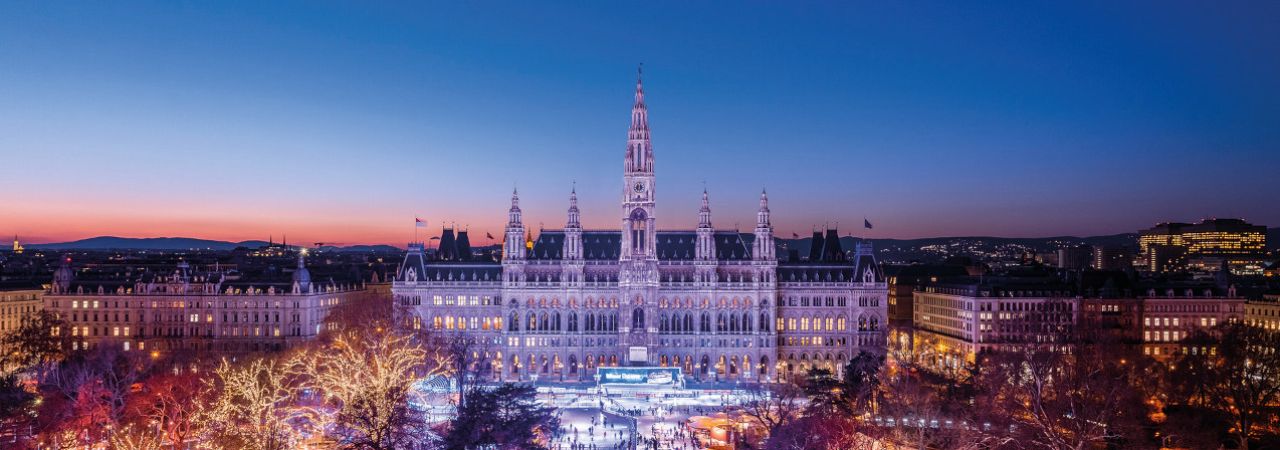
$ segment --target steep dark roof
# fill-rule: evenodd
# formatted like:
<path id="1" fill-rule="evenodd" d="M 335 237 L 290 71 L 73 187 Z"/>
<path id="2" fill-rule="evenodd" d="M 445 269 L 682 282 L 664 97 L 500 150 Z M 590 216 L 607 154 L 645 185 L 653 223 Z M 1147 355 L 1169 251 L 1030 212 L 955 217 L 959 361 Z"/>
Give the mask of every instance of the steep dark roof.
<path id="1" fill-rule="evenodd" d="M 833 229 L 828 229 L 823 240 L 824 244 L 821 256 L 821 261 L 831 261 L 829 262 L 845 261 L 847 258 L 841 245 L 837 230 Z"/>
<path id="2" fill-rule="evenodd" d="M 859 244 L 852 259 L 855 267 L 855 276 L 859 281 L 868 282 L 872 281 L 877 282 L 881 282 L 885 281 L 884 272 L 882 268 L 877 262 L 871 249 L 870 244 Z"/>
<path id="3" fill-rule="evenodd" d="M 809 282 L 813 281 L 832 282 L 846 282 L 850 281 L 867 282 L 885 282 L 884 270 L 876 260 L 870 244 L 863 243 L 858 245 L 853 258 L 841 258 L 837 260 L 825 260 L 795 262 L 791 261 L 780 264 L 778 268 L 778 281 L 783 282 Z M 822 240 L 829 240 L 830 236 L 826 236 Z"/>
<path id="4" fill-rule="evenodd" d="M 410 269 L 414 270 L 411 275 L 417 279 L 424 279 L 425 269 L 425 260 L 423 244 L 419 243 L 411 243 L 396 276 L 397 280 L 403 281 L 408 279 L 410 275 Z"/>
<path id="5" fill-rule="evenodd" d="M 854 266 L 846 264 L 839 265 L 818 264 L 807 262 L 782 264 L 778 266 L 778 281 L 783 283 L 794 282 L 845 282 L 854 279 Z"/>
<path id="6" fill-rule="evenodd" d="M 472 259 L 472 254 L 469 239 L 468 231 L 460 231 L 457 233 L 456 246 L 456 254 L 459 260 L 468 261 Z"/>
<path id="7" fill-rule="evenodd" d="M 657 231 L 656 251 L 660 260 L 691 260 L 695 258 L 696 238 L 696 231 Z M 584 231 L 582 235 L 585 260 L 616 260 L 620 257 L 621 241 L 621 232 L 613 230 L 605 231 Z M 750 243 L 754 235 L 732 231 L 716 231 L 713 235 L 718 260 L 751 260 Z M 542 232 L 535 240 L 528 258 L 532 260 L 558 260 L 563 258 L 564 232 L 559 230 L 552 231 L 548 230 Z"/>
<path id="8" fill-rule="evenodd" d="M 824 245 L 822 232 L 814 230 L 810 245 L 809 261 L 820 261 L 822 258 Z"/>
<path id="9" fill-rule="evenodd" d="M 437 281 L 490 281 L 497 282 L 501 280 L 502 267 L 500 263 L 484 261 L 474 262 L 438 262 L 428 264 L 426 268 L 426 279 Z"/>
<path id="10" fill-rule="evenodd" d="M 454 230 L 450 228 L 444 228 L 437 247 L 437 257 L 442 260 L 450 261 L 458 259 Z"/>

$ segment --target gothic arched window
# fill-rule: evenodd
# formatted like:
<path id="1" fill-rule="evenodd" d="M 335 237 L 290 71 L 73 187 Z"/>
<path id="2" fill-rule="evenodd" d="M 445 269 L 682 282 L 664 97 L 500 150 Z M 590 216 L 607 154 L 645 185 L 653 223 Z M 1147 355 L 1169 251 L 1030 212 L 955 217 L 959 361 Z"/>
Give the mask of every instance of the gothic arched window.
<path id="1" fill-rule="evenodd" d="M 631 237 L 632 248 L 634 252 L 641 252 L 645 247 L 645 240 L 647 221 L 647 215 L 643 209 L 637 208 L 631 212 L 629 219 L 630 223 Z"/>

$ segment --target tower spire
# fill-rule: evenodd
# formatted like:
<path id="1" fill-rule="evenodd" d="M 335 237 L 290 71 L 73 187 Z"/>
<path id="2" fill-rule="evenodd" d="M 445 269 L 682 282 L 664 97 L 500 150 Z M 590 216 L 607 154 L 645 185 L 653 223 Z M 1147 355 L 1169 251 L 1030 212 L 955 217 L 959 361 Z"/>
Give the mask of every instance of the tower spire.
<path id="1" fill-rule="evenodd" d="M 757 222 L 757 228 L 768 228 L 771 226 L 770 215 L 770 211 L 768 205 L 767 191 L 762 189 L 762 193 L 760 199 Z"/>
<path id="2" fill-rule="evenodd" d="M 757 222 L 754 233 L 755 237 L 753 252 L 753 259 L 760 261 L 773 261 L 776 257 L 776 250 L 774 245 L 773 232 L 770 219 L 770 211 L 768 205 L 767 191 L 762 189 L 760 200 L 760 205 L 757 216 Z"/>
<path id="3" fill-rule="evenodd" d="M 711 220 L 711 211 L 709 207 L 709 199 L 707 190 L 704 188 L 701 200 L 701 207 L 699 211 L 699 228 L 705 228 L 709 229 L 712 227 Z"/>
<path id="4" fill-rule="evenodd" d="M 524 239 L 525 232 L 522 221 L 522 215 L 519 206 L 518 192 L 514 187 L 509 212 L 509 219 L 506 229 L 506 233 L 503 254 L 503 258 L 504 262 L 511 261 L 519 261 L 524 259 L 526 254 L 525 240 Z"/>
<path id="5" fill-rule="evenodd" d="M 566 228 L 580 228 L 580 212 L 578 206 L 578 201 L 576 193 L 576 185 L 571 191 L 569 202 L 570 204 L 568 211 L 568 218 Z"/>
<path id="6" fill-rule="evenodd" d="M 647 117 L 647 107 L 645 103 L 642 81 L 642 65 L 638 69 L 635 96 L 631 117 L 631 123 L 628 134 L 628 142 L 626 158 L 626 172 L 644 172 L 651 173 L 653 169 L 653 153 L 650 140 L 650 132 Z"/>
<path id="7" fill-rule="evenodd" d="M 511 200 L 511 206 L 509 210 L 509 221 L 508 226 L 512 226 L 521 225 L 522 219 L 521 214 L 521 210 L 519 206 L 518 192 L 514 187 Z"/>

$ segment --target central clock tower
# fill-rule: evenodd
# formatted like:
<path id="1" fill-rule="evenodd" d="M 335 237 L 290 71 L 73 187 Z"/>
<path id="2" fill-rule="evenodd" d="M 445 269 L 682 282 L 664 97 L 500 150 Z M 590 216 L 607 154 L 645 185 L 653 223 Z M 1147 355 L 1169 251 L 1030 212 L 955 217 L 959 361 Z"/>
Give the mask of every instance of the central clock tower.
<path id="1" fill-rule="evenodd" d="M 619 282 L 619 290 L 624 301 L 620 302 L 619 351 L 626 357 L 627 365 L 638 366 L 656 365 L 657 354 L 648 350 L 656 348 L 658 331 L 657 296 L 659 277 L 656 240 L 654 159 L 641 80 L 639 72 L 637 82 L 625 157 L 621 209 L 622 215 Z"/>
<path id="2" fill-rule="evenodd" d="M 638 76 L 624 165 L 624 180 L 622 204 L 622 246 L 620 254 L 620 261 L 656 261 L 655 197 L 654 159 L 652 146 L 650 140 L 647 113 L 641 80 Z"/>

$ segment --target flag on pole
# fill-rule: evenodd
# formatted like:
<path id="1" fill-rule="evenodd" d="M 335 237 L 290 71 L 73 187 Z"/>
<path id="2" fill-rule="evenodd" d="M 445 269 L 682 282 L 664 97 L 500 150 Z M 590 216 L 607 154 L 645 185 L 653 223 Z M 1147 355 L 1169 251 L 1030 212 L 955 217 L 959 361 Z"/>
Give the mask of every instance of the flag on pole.
<path id="1" fill-rule="evenodd" d="M 415 217 L 415 227 L 426 227 L 427 225 L 426 221 L 423 220 L 419 218 Z"/>
<path id="2" fill-rule="evenodd" d="M 486 232 L 486 237 L 491 240 L 495 239 L 490 232 Z"/>
<path id="3" fill-rule="evenodd" d="M 870 221 L 864 218 L 864 227 L 867 229 L 872 229 L 873 227 Z"/>
<path id="4" fill-rule="evenodd" d="M 792 235 L 793 235 L 793 239 L 799 239 L 799 235 L 797 233 L 793 232 Z"/>

